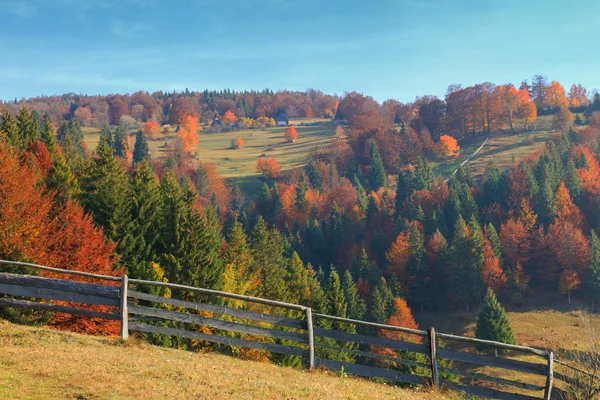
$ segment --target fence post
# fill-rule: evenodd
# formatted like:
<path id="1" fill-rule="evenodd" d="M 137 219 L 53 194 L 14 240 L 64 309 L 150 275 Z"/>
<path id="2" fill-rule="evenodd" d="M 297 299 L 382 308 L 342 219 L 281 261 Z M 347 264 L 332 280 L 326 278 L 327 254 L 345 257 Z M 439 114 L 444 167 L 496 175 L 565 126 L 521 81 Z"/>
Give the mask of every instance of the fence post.
<path id="1" fill-rule="evenodd" d="M 128 278 L 125 273 L 122 278 L 122 284 L 120 292 L 120 311 L 121 315 L 120 334 L 122 340 L 128 340 L 128 309 L 127 305 L 128 289 Z"/>
<path id="2" fill-rule="evenodd" d="M 432 327 L 428 329 L 428 333 L 430 349 L 430 357 L 432 376 L 432 383 L 436 390 L 440 388 L 438 369 L 437 364 L 436 336 L 435 333 L 435 329 Z"/>
<path id="3" fill-rule="evenodd" d="M 314 338 L 313 325 L 312 312 L 311 308 L 307 307 L 305 311 L 306 316 L 307 330 L 308 338 L 309 354 L 309 358 L 308 362 L 309 370 L 313 370 L 315 368 L 314 345 Z"/>
<path id="4" fill-rule="evenodd" d="M 551 391 L 552 391 L 554 375 L 553 376 L 554 360 L 554 353 L 551 351 L 549 351 L 548 356 L 548 373 L 546 383 L 544 398 L 546 400 L 550 400 L 551 398 Z"/>

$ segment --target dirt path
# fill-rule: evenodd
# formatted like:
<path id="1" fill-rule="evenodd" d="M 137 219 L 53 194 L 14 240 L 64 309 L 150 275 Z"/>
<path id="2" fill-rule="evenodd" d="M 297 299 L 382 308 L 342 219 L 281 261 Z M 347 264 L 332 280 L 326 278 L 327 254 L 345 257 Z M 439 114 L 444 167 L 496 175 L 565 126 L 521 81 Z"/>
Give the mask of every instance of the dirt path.
<path id="1" fill-rule="evenodd" d="M 459 167 L 458 167 L 453 171 L 451 175 L 455 175 L 459 168 L 468 163 L 484 146 L 488 141 L 491 136 L 490 132 L 487 137 L 481 145 L 474 153 L 467 157 L 464 161 L 460 163 Z M 449 178 L 444 181 L 448 183 Z"/>

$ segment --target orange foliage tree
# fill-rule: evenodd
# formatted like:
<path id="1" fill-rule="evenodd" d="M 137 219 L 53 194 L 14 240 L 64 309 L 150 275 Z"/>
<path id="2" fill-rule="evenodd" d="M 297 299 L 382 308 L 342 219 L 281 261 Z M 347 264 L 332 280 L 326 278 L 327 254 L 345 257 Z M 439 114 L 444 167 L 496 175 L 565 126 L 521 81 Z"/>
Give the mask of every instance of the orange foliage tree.
<path id="1" fill-rule="evenodd" d="M 500 234 L 500 239 L 506 261 L 509 266 L 514 267 L 518 264 L 524 264 L 529 258 L 530 247 L 529 234 L 523 222 L 519 219 L 512 218 L 501 225 Z"/>
<path id="2" fill-rule="evenodd" d="M 284 134 L 284 137 L 288 143 L 293 143 L 297 140 L 298 136 L 298 133 L 295 127 L 293 126 L 289 126 L 286 130 Z"/>
<path id="3" fill-rule="evenodd" d="M 571 304 L 571 292 L 577 289 L 581 283 L 578 275 L 576 271 L 570 270 L 565 270 L 561 272 L 559 282 L 559 292 L 562 294 L 567 294 L 569 304 Z"/>
<path id="4" fill-rule="evenodd" d="M 224 124 L 228 125 L 237 121 L 237 117 L 235 115 L 232 111 L 226 111 L 221 118 L 221 120 Z"/>
<path id="5" fill-rule="evenodd" d="M 392 244 L 386 253 L 386 259 L 388 263 L 388 268 L 387 272 L 391 275 L 395 275 L 402 280 L 405 278 L 405 269 L 410 256 L 410 244 L 406 232 L 401 232 Z"/>
<path id="6" fill-rule="evenodd" d="M 564 87 L 560 83 L 556 81 L 552 81 L 550 85 L 546 87 L 545 92 L 545 98 L 546 104 L 550 107 L 563 107 L 565 108 L 569 106 L 569 101 L 566 96 Z"/>
<path id="7" fill-rule="evenodd" d="M 260 173 L 267 178 L 271 179 L 279 177 L 281 171 L 281 167 L 278 163 L 274 158 L 266 158 L 262 157 L 257 160 L 256 167 L 257 172 Z"/>
<path id="8" fill-rule="evenodd" d="M 495 291 L 502 288 L 507 282 L 507 278 L 500 265 L 500 261 L 495 254 L 489 241 L 490 240 L 485 239 L 484 244 L 484 261 L 482 267 L 483 280 L 487 286 Z"/>
<path id="9" fill-rule="evenodd" d="M 192 146 L 198 145 L 199 140 L 197 135 L 198 127 L 198 118 L 190 115 L 188 115 L 180 120 L 180 128 L 178 134 L 178 139 L 183 146 L 186 151 L 191 151 Z"/>
<path id="10" fill-rule="evenodd" d="M 458 156 L 460 152 L 460 147 L 457 143 L 456 139 L 448 135 L 442 135 L 439 142 L 436 147 L 436 152 L 440 157 L 449 158 L 453 158 Z"/>
<path id="11" fill-rule="evenodd" d="M 231 147 L 234 149 L 239 149 L 243 147 L 244 146 L 244 142 L 242 138 L 238 137 L 236 138 L 231 140 Z"/>
<path id="12" fill-rule="evenodd" d="M 555 198 L 555 205 L 557 214 L 556 221 L 559 223 L 569 222 L 578 229 L 583 229 L 583 217 L 577 206 L 573 203 L 568 190 L 563 182 L 561 182 L 558 188 Z"/>
<path id="13" fill-rule="evenodd" d="M 146 136 L 148 139 L 153 140 L 157 139 L 160 133 L 160 127 L 159 125 L 156 121 L 152 120 L 146 122 L 143 127 L 143 132 Z"/>
<path id="14" fill-rule="evenodd" d="M 406 301 L 400 298 L 393 298 L 393 310 L 389 319 L 385 321 L 385 324 L 400 327 L 414 329 L 418 329 L 419 327 L 415 321 L 411 311 Z M 421 337 L 397 331 L 382 329 L 378 331 L 378 336 L 387 339 L 416 343 L 420 343 L 422 341 Z M 389 357 L 393 357 L 397 356 L 395 350 L 387 348 L 372 346 L 371 351 L 376 354 Z M 390 361 L 379 361 L 380 365 L 385 365 L 393 368 L 398 367 L 397 363 Z"/>

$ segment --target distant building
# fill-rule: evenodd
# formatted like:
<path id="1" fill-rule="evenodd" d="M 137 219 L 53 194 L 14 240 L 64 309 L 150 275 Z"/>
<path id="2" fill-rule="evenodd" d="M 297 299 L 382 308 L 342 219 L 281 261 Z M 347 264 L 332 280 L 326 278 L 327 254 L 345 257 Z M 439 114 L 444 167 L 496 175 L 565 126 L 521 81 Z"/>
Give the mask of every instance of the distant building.
<path id="1" fill-rule="evenodd" d="M 282 113 L 281 113 L 275 118 L 276 126 L 288 126 L 289 122 L 289 119 Z"/>
<path id="2" fill-rule="evenodd" d="M 216 118 L 212 121 L 211 126 L 212 128 L 221 127 L 222 125 L 221 120 L 217 118 Z"/>

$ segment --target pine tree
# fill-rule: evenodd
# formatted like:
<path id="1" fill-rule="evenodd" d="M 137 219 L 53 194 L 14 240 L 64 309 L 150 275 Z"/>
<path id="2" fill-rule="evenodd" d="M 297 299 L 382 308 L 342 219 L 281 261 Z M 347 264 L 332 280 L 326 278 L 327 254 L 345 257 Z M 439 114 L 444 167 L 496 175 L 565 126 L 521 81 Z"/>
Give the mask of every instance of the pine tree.
<path id="1" fill-rule="evenodd" d="M 371 141 L 370 148 L 369 167 L 370 165 L 369 174 L 369 184 L 374 191 L 381 187 L 385 187 L 387 183 L 387 180 L 385 168 L 381 159 L 378 147 L 375 141 Z"/>
<path id="2" fill-rule="evenodd" d="M 355 173 L 353 180 L 353 186 L 356 188 L 357 192 L 357 204 L 360 210 L 364 210 L 363 211 L 367 209 L 368 201 L 367 194 L 366 196 L 365 190 L 359 179 L 357 175 Z"/>
<path id="3" fill-rule="evenodd" d="M 149 158 L 149 147 L 144 134 L 139 130 L 136 135 L 136 141 L 134 146 L 133 157 L 133 163 L 139 163 Z"/>
<path id="4" fill-rule="evenodd" d="M 44 118 L 43 124 L 40 133 L 41 139 L 45 144 L 51 154 L 54 154 L 57 144 L 56 135 L 53 127 L 51 124 L 49 116 L 46 114 Z"/>
<path id="5" fill-rule="evenodd" d="M 584 198 L 584 188 L 580 178 L 573 162 L 569 162 L 566 173 L 565 180 L 565 184 L 573 200 L 576 205 L 581 206 L 583 202 Z"/>
<path id="6" fill-rule="evenodd" d="M 2 135 L 10 145 L 17 146 L 19 145 L 19 129 L 17 121 L 13 114 L 8 109 L 4 111 L 1 119 L 0 128 L 0 132 Z"/>
<path id="7" fill-rule="evenodd" d="M 414 173 L 414 190 L 431 190 L 434 180 L 434 175 L 430 165 L 424 157 L 423 157 L 418 160 Z"/>
<path id="8" fill-rule="evenodd" d="M 422 311 L 424 308 L 424 304 L 427 300 L 427 294 L 428 268 L 425 261 L 425 245 L 424 238 L 417 224 L 412 223 L 409 229 L 408 239 L 410 251 L 407 267 L 407 271 L 410 277 L 411 284 L 410 297 L 411 301 L 420 306 Z"/>
<path id="9" fill-rule="evenodd" d="M 309 182 L 315 189 L 321 189 L 323 182 L 321 175 L 320 175 L 318 170 L 314 161 L 312 161 L 307 165 L 306 170 L 306 172 L 308 176 Z"/>
<path id="10" fill-rule="evenodd" d="M 311 294 L 309 282 L 310 279 L 309 272 L 305 267 L 297 252 L 294 251 L 289 259 L 288 268 L 289 279 L 290 301 L 305 305 L 309 303 L 310 301 Z"/>
<path id="11" fill-rule="evenodd" d="M 414 190 L 414 175 L 411 169 L 405 170 L 400 172 L 397 177 L 396 187 L 395 210 L 395 215 L 399 216 L 405 201 L 411 195 Z"/>
<path id="12" fill-rule="evenodd" d="M 133 278 L 149 280 L 153 280 L 157 278 L 154 266 L 157 262 L 155 247 L 160 236 L 159 229 L 161 209 L 160 193 L 153 169 L 147 162 L 141 162 L 136 168 L 131 179 L 131 223 L 127 232 L 121 242 L 127 242 L 127 252 L 123 251 L 125 244 L 121 247 L 121 254 L 123 261 L 126 265 L 128 274 Z"/>
<path id="13" fill-rule="evenodd" d="M 254 260 L 249 247 L 247 238 L 241 223 L 236 221 L 233 225 L 227 238 L 227 244 L 223 256 L 224 267 L 223 288 L 224 291 L 245 295 L 253 294 L 255 290 L 258 286 L 260 277 L 255 273 Z M 231 299 L 226 302 L 231 306 L 240 307 L 242 302 L 238 300 Z"/>
<path id="14" fill-rule="evenodd" d="M 491 221 L 486 227 L 486 236 L 489 241 L 493 251 L 496 257 L 500 260 L 502 260 L 502 249 L 499 237 L 497 231 Z"/>
<path id="15" fill-rule="evenodd" d="M 289 292 L 287 284 L 288 275 L 287 268 L 287 261 L 283 255 L 284 249 L 283 240 L 279 232 L 275 229 L 269 231 L 264 220 L 260 216 L 253 230 L 251 240 L 251 248 L 254 256 L 256 268 L 259 272 L 261 279 L 261 284 L 257 291 L 259 296 L 265 298 L 283 301 L 287 300 L 289 296 Z"/>
<path id="16" fill-rule="evenodd" d="M 372 294 L 372 303 L 369 311 L 370 319 L 374 322 L 384 324 L 387 318 L 387 306 L 386 301 L 385 294 L 380 291 L 379 288 L 375 288 Z"/>
<path id="17" fill-rule="evenodd" d="M 357 291 L 356 286 L 352 278 L 352 276 L 349 270 L 346 270 L 344 274 L 342 286 L 347 306 L 347 312 L 348 318 L 353 319 L 360 320 L 364 319 L 366 312 L 366 304 L 364 300 L 360 297 Z"/>
<path id="18" fill-rule="evenodd" d="M 21 149 L 25 149 L 29 144 L 31 142 L 38 139 L 39 135 L 39 126 L 33 118 L 31 113 L 27 109 L 23 107 L 20 111 L 16 118 L 17 123 L 19 131 L 19 136 L 17 144 Z"/>
<path id="19" fill-rule="evenodd" d="M 299 212 L 303 215 L 308 211 L 308 202 L 306 198 L 306 191 L 308 190 L 308 186 L 302 177 L 295 190 L 296 194 L 296 198 L 295 205 Z"/>
<path id="20" fill-rule="evenodd" d="M 600 240 L 594 230 L 592 230 L 590 240 L 590 273 L 588 279 L 588 286 L 589 292 L 591 296 L 594 301 L 600 301 Z"/>
<path id="21" fill-rule="evenodd" d="M 118 157 L 126 158 L 127 156 L 128 145 L 127 144 L 127 133 L 123 126 L 118 126 L 115 130 L 113 136 L 113 142 L 112 144 L 114 155 Z"/>
<path id="22" fill-rule="evenodd" d="M 508 344 L 516 344 L 515 337 L 503 307 L 501 306 L 492 290 L 488 289 L 478 314 L 475 332 L 475 336 L 479 339 L 495 341 Z"/>
<path id="23" fill-rule="evenodd" d="M 123 167 L 113 155 L 105 141 L 101 139 L 97 149 L 97 157 L 92 159 L 85 171 L 82 180 L 82 203 L 88 212 L 92 213 L 95 222 L 103 227 L 108 238 L 116 241 L 120 240 L 119 233 L 129 222 L 129 211 L 131 198 L 129 183 Z"/>
<path id="24" fill-rule="evenodd" d="M 207 207 L 200 219 L 199 229 L 197 229 L 197 237 L 192 237 L 192 244 L 196 249 L 199 256 L 195 262 L 190 263 L 186 271 L 192 271 L 190 282 L 195 282 L 197 286 L 219 290 L 223 287 L 223 275 L 224 267 L 223 262 L 220 256 L 220 251 L 222 244 L 222 239 L 219 222 L 215 210 L 211 207 Z"/>

